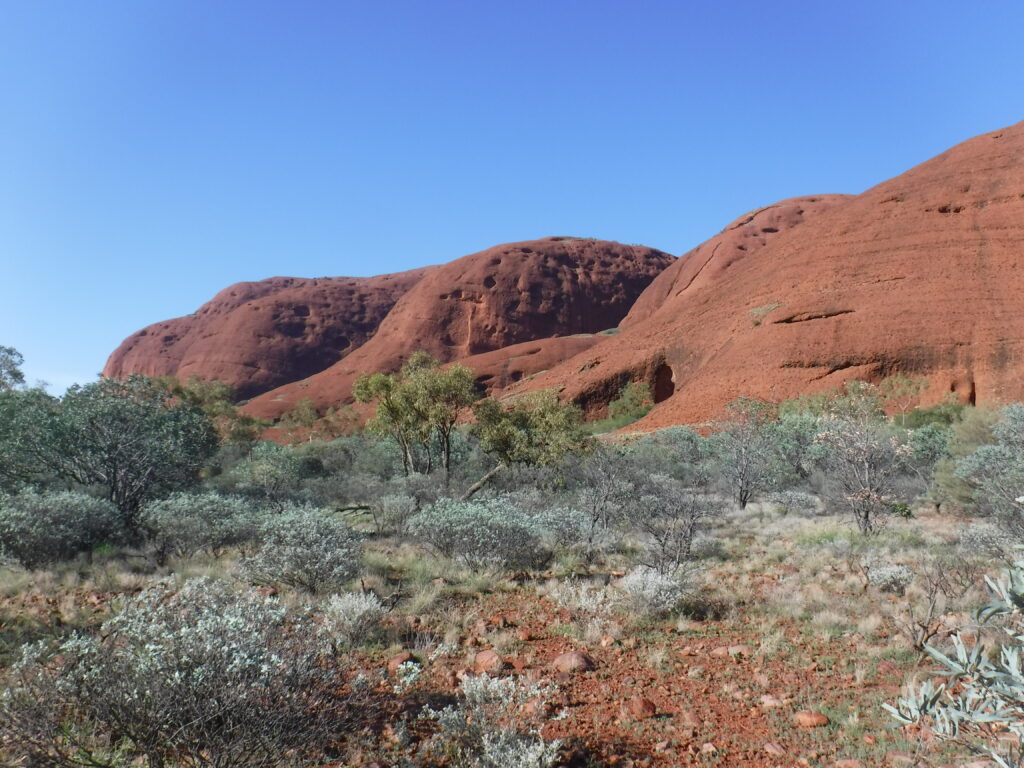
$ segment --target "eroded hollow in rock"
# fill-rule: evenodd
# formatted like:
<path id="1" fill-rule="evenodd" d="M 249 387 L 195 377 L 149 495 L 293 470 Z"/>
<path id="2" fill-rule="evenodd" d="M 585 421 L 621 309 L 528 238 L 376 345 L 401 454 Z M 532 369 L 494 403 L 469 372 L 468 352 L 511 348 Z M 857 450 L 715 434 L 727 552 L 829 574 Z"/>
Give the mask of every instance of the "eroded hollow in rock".
<path id="1" fill-rule="evenodd" d="M 675 387 L 674 382 L 674 373 L 669 365 L 663 363 L 655 370 L 653 391 L 655 404 L 662 402 L 673 396 Z"/>

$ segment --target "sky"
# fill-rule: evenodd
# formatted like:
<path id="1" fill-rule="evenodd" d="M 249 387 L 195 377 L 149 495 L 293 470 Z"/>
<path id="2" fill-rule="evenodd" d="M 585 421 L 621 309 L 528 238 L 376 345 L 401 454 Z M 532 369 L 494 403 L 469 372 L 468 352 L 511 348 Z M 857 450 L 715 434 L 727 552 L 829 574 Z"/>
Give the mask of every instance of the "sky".
<path id="1" fill-rule="evenodd" d="M 230 283 L 274 276 L 370 275 L 441 263 L 498 243 L 554 235 L 597 237 L 684 253 L 748 210 L 794 195 L 863 191 L 968 138 L 1024 119 L 1024 4 L 1018 0 L 839 2 L 724 0 L 365 0 L 92 0 L 0 0 L 0 343 L 23 353 L 27 378 L 47 381 L 53 391 L 94 379 L 119 341 L 150 322 L 188 314 Z"/>

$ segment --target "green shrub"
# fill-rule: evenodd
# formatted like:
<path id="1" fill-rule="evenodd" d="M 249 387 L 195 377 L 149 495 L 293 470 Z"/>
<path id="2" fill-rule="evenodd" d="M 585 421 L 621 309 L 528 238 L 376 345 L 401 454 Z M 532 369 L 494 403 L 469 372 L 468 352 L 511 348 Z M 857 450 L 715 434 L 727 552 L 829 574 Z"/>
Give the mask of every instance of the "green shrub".
<path id="1" fill-rule="evenodd" d="M 79 553 L 88 551 L 103 543 L 118 539 L 123 533 L 121 513 L 111 502 L 75 492 L 37 492 L 29 490 L 12 496 L 0 497 L 0 550 L 26 568 L 35 568 L 68 559 Z"/>
<path id="2" fill-rule="evenodd" d="M 291 505 L 264 525 L 262 545 L 258 552 L 243 561 L 243 570 L 254 583 L 283 585 L 303 589 L 314 593 L 342 587 L 359 572 L 361 565 L 361 549 L 358 535 L 342 522 L 331 518 L 328 510 Z"/>
<path id="3" fill-rule="evenodd" d="M 141 518 L 161 561 L 171 552 L 181 556 L 190 556 L 201 550 L 216 555 L 230 547 L 235 547 L 256 541 L 260 534 L 262 515 L 250 500 L 210 493 L 200 494 L 180 493 L 148 504 L 142 509 Z"/>
<path id="4" fill-rule="evenodd" d="M 409 527 L 410 534 L 446 557 L 455 558 L 471 569 L 477 570 L 489 567 L 506 568 L 527 568 L 540 566 L 551 554 L 544 545 L 544 537 L 548 530 L 542 520 L 525 513 L 504 497 L 482 501 L 457 501 L 450 499 L 441 499 L 412 518 Z"/>
<path id="5" fill-rule="evenodd" d="M 219 768 L 268 768 L 322 761 L 322 749 L 346 728 L 334 691 L 338 688 L 321 655 L 313 626 L 287 615 L 277 602 L 250 591 L 237 595 L 222 583 L 196 580 L 176 591 L 167 585 L 156 586 L 131 599 L 93 636 L 78 635 L 60 644 L 57 656 L 50 657 L 42 645 L 25 647 L 23 658 L 11 669 L 6 690 L 0 697 L 0 741 L 10 748 L 17 764 L 72 768 L 85 765 L 101 768 L 143 763 L 150 768 L 168 765 Z"/>

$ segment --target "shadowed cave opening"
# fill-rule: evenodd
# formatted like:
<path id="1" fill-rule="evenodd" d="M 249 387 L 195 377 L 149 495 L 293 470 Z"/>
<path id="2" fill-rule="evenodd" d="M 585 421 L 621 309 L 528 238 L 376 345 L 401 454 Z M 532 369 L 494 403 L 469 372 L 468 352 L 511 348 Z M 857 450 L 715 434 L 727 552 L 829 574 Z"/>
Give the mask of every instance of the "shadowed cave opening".
<path id="1" fill-rule="evenodd" d="M 654 384 L 653 389 L 654 403 L 658 404 L 671 397 L 674 393 L 674 373 L 669 365 L 662 363 L 656 370 L 654 376 Z"/>

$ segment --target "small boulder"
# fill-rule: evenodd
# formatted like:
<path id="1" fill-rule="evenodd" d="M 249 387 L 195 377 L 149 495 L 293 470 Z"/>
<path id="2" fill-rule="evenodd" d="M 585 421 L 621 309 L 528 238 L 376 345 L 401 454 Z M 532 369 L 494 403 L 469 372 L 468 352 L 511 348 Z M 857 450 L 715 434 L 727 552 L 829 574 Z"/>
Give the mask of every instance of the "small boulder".
<path id="1" fill-rule="evenodd" d="M 654 703 L 650 700 L 641 696 L 634 696 L 629 703 L 629 712 L 636 720 L 644 720 L 657 715 L 657 709 Z"/>
<path id="2" fill-rule="evenodd" d="M 495 674 L 499 673 L 504 669 L 506 662 L 497 652 L 491 649 L 478 652 L 475 656 L 474 661 L 474 669 L 477 674 Z"/>
<path id="3" fill-rule="evenodd" d="M 395 674 L 399 666 L 404 663 L 417 661 L 415 657 L 410 651 L 405 650 L 390 658 L 387 663 L 388 673 Z"/>
<path id="4" fill-rule="evenodd" d="M 551 666 L 558 672 L 567 674 L 571 673 L 591 671 L 597 666 L 594 661 L 588 654 L 578 651 L 572 651 L 561 654 L 552 661 Z"/>
<path id="5" fill-rule="evenodd" d="M 825 715 L 821 713 L 805 710 L 796 712 L 794 716 L 794 722 L 800 727 L 806 728 L 819 727 L 823 727 L 829 725 L 830 719 Z"/>
<path id="6" fill-rule="evenodd" d="M 766 742 L 763 746 L 763 751 L 767 754 L 778 757 L 786 755 L 786 751 L 782 746 L 775 742 Z"/>

